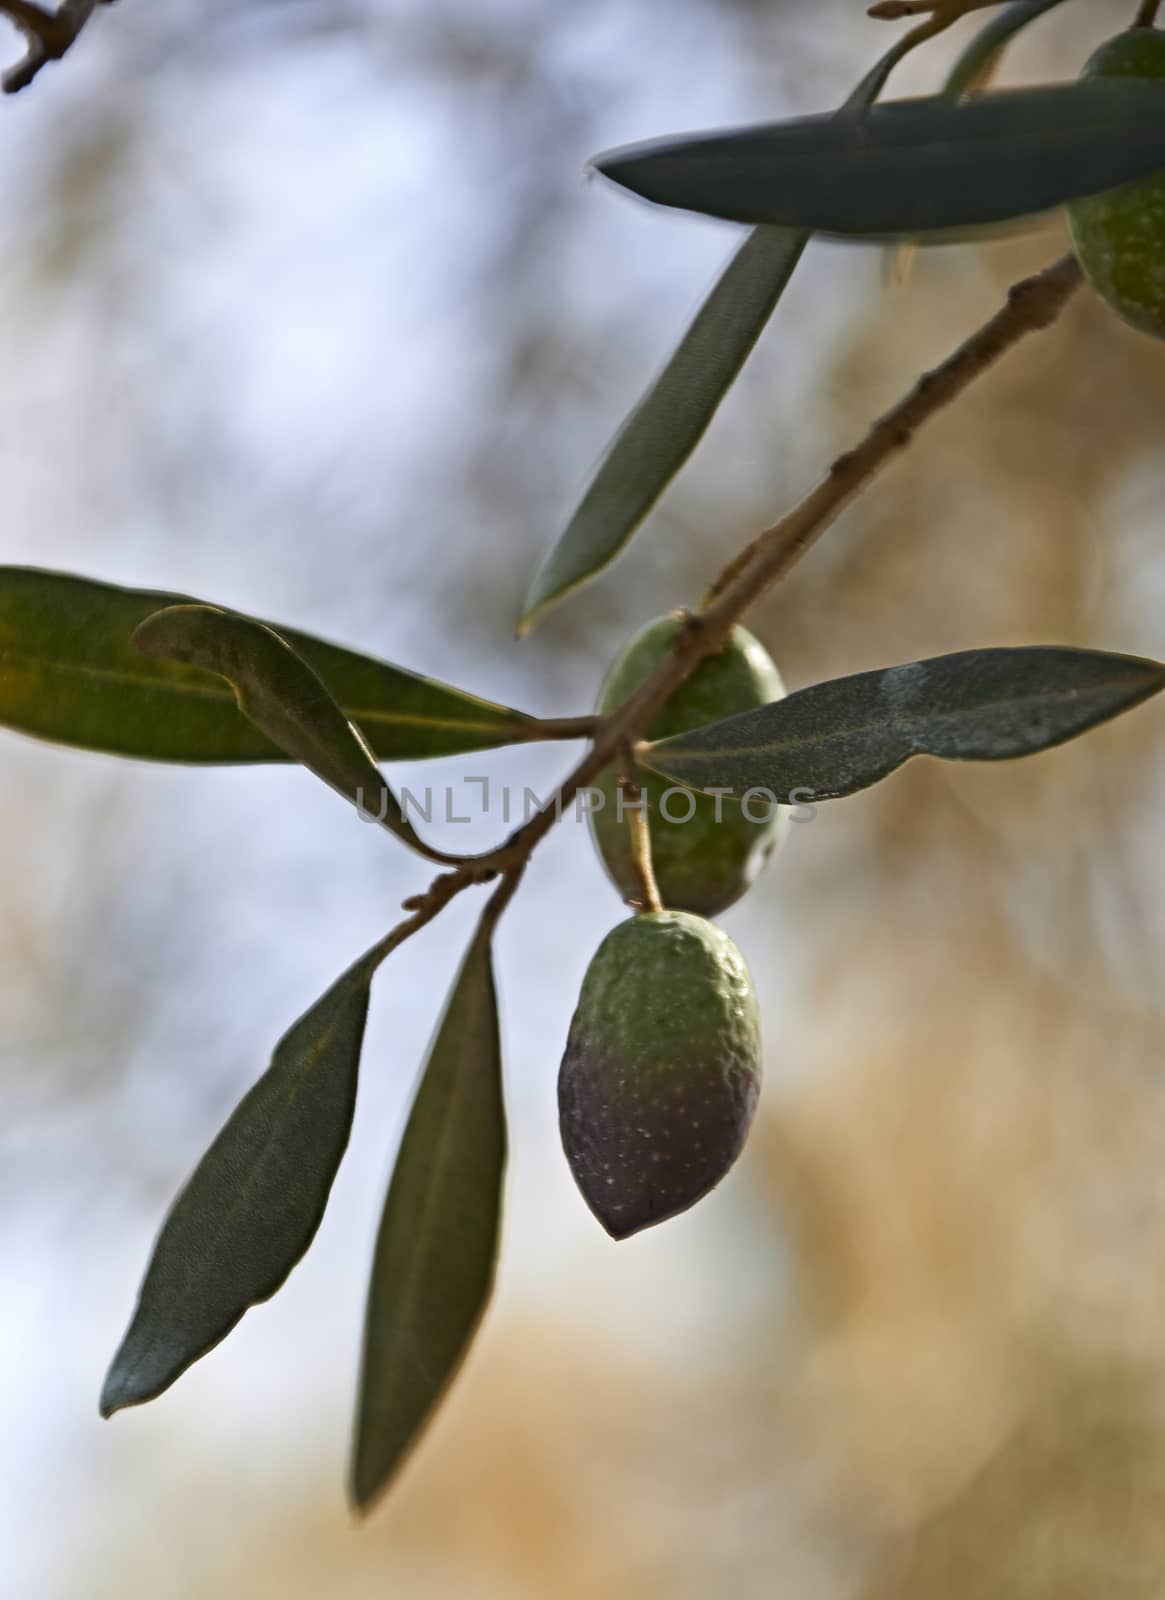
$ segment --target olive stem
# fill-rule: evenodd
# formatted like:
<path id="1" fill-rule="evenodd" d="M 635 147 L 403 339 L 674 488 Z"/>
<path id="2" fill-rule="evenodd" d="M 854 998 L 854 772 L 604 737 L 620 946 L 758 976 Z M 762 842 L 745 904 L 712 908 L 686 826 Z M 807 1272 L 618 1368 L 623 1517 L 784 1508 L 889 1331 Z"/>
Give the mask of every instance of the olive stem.
<path id="1" fill-rule="evenodd" d="M 594 714 L 578 717 L 549 719 L 543 718 L 532 718 L 529 736 L 533 741 L 545 742 L 556 741 L 566 742 L 594 738 L 599 728 L 602 718 Z"/>
<path id="2" fill-rule="evenodd" d="M 504 873 L 501 883 L 497 887 L 487 903 L 482 919 L 483 930 L 490 936 L 516 892 L 525 870 L 526 861 L 520 861 Z"/>
<path id="3" fill-rule="evenodd" d="M 1155 24 L 1162 0 L 1142 0 L 1132 27 L 1151 27 Z"/>
<path id="4" fill-rule="evenodd" d="M 630 747 L 625 744 L 620 753 L 620 773 L 618 779 L 621 807 L 628 831 L 632 866 L 638 880 L 639 894 L 636 899 L 629 902 L 632 906 L 652 912 L 660 912 L 663 906 L 654 870 L 650 833 L 646 812 L 646 801 L 641 788 L 637 782 Z"/>
<path id="5" fill-rule="evenodd" d="M 900 402 L 873 425 L 860 445 L 838 458 L 820 484 L 793 510 L 759 535 L 718 577 L 701 612 L 688 614 L 669 655 L 646 682 L 620 706 L 597 722 L 590 749 L 550 800 L 500 846 L 482 856 L 465 859 L 435 880 L 428 891 L 404 903 L 413 915 L 388 937 L 394 946 L 433 919 L 453 897 L 473 885 L 501 875 L 507 882 L 498 892 L 504 904 L 527 860 L 584 788 L 640 739 L 652 720 L 703 659 L 721 649 L 740 617 L 802 558 L 845 509 L 912 442 L 920 429 L 957 399 L 1029 335 L 1053 326 L 1083 282 L 1083 271 L 1071 253 L 1039 273 L 1012 286 L 1004 306 L 939 366 L 923 376 Z"/>

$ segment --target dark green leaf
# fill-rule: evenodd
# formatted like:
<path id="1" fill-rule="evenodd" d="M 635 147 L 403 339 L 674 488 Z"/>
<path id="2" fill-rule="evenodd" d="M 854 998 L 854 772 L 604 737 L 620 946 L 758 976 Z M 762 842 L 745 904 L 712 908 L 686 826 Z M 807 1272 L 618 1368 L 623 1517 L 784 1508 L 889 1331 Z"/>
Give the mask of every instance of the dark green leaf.
<path id="1" fill-rule="evenodd" d="M 0 566 L 0 725 L 60 743 L 126 756 L 179 762 L 220 763 L 282 761 L 286 756 L 239 713 L 233 691 L 219 678 L 202 671 L 141 656 L 129 643 L 134 630 L 148 615 L 168 606 L 192 602 L 189 597 L 163 592 L 126 589 L 62 573 Z M 324 681 L 348 718 L 359 723 L 379 760 L 409 760 L 491 748 L 538 737 L 536 720 L 409 672 L 289 629 L 276 629 Z"/>
<path id="2" fill-rule="evenodd" d="M 380 951 L 362 958 L 288 1032 L 275 1050 L 271 1065 L 234 1111 L 177 1199 L 158 1238 L 131 1324 L 106 1378 L 100 1402 L 103 1416 L 156 1397 L 230 1332 L 248 1308 L 273 1295 L 308 1248 L 318 1228 L 338 1165 L 348 1142 L 371 979 Z"/>
<path id="3" fill-rule="evenodd" d="M 1144 659 L 1061 647 L 974 650 L 831 681 L 791 694 L 786 699 L 647 746 L 637 754 L 643 765 L 684 786 L 699 790 L 720 789 L 741 798 L 751 789 L 766 790 L 783 803 L 797 803 L 848 796 L 887 776 L 911 756 L 925 754 L 951 760 L 995 761 L 1026 756 L 1060 744 L 1140 703 L 1165 687 L 1165 666 Z"/>
<path id="4" fill-rule="evenodd" d="M 483 1314 L 494 1280 L 506 1153 L 506 1134 L 496 1000 L 487 927 L 483 925 L 465 958 L 429 1054 L 392 1177 L 375 1250 L 367 1311 L 351 1483 L 353 1502 L 363 1511 L 383 1491 L 454 1378 Z"/>
<path id="5" fill-rule="evenodd" d="M 429 853 L 405 817 L 397 797 L 383 781 L 361 731 L 347 719 L 313 669 L 274 631 L 258 621 L 208 606 L 193 604 L 170 607 L 147 618 L 135 631 L 131 641 L 143 655 L 195 666 L 218 674 L 232 685 L 240 709 L 272 742 L 415 849 Z"/>
<path id="6" fill-rule="evenodd" d="M 1025 28 L 1065 0 L 1017 0 L 996 15 L 975 36 L 956 61 L 941 91 L 943 98 L 958 100 L 976 88 L 995 66 L 1009 43 Z M 990 225 L 933 230 L 908 242 L 920 246 L 941 246 L 962 243 L 982 243 L 990 239 L 1013 234 L 1021 228 L 1038 224 L 1039 216 L 1025 216 Z"/>
<path id="7" fill-rule="evenodd" d="M 550 607 L 602 572 L 624 549 L 674 477 L 691 456 L 762 333 L 810 240 L 808 231 L 760 227 L 753 230 L 731 260 L 659 377 L 623 424 L 565 531 L 535 574 L 518 628 L 523 637 Z M 906 35 L 887 52 L 852 94 L 840 114 L 863 110 L 877 97 L 894 67 L 912 47 Z"/>
<path id="8" fill-rule="evenodd" d="M 1061 4 L 1065 0 L 1014 0 L 980 29 L 957 59 L 949 74 L 943 90 L 945 96 L 958 99 L 971 90 L 994 65 L 1001 54 L 1016 36 L 1033 22 Z"/>
<path id="9" fill-rule="evenodd" d="M 650 200 L 737 221 L 807 228 L 847 236 L 894 237 L 979 226 L 1025 216 L 1147 176 L 1165 166 L 1165 84 L 1124 79 L 997 93 L 959 102 L 941 96 L 876 106 L 862 117 L 815 116 L 781 123 L 656 141 L 606 153 L 594 163 L 606 176 Z"/>

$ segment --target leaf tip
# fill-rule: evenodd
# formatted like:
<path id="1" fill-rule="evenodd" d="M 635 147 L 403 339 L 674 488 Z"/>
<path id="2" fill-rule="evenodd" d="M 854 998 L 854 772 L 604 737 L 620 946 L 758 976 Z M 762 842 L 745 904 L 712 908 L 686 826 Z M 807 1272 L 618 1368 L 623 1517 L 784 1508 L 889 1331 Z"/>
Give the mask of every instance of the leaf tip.
<path id="1" fill-rule="evenodd" d="M 348 1489 L 348 1503 L 351 1514 L 358 1521 L 365 1521 L 372 1510 L 373 1500 L 364 1486 L 354 1478 L 349 1480 Z"/>
<path id="2" fill-rule="evenodd" d="M 524 641 L 537 626 L 545 613 L 560 597 L 562 591 L 547 583 L 545 562 L 535 574 L 528 591 L 515 630 L 515 638 Z"/>
<path id="3" fill-rule="evenodd" d="M 618 549 L 605 555 L 601 560 L 580 566 L 576 560 L 563 561 L 561 552 L 570 550 L 570 543 L 578 513 L 576 518 L 538 568 L 530 585 L 517 626 L 516 635 L 519 639 L 527 637 L 541 622 L 546 614 L 562 601 L 586 586 L 608 568 L 626 543 L 624 538 Z"/>
<path id="4" fill-rule="evenodd" d="M 357 1437 L 354 1447 L 348 1486 L 348 1501 L 353 1516 L 362 1521 L 367 1519 L 383 1496 L 399 1465 L 399 1457 L 386 1462 L 374 1461 L 361 1438 Z"/>
<path id="5" fill-rule="evenodd" d="M 644 156 L 649 158 L 654 154 L 657 141 L 649 141 L 621 146 L 602 152 L 592 158 L 589 165 L 592 176 L 600 178 L 642 199 L 651 200 L 655 198 L 644 186 Z M 659 140 L 660 146 L 667 141 Z"/>
<path id="6" fill-rule="evenodd" d="M 587 161 L 585 170 L 590 175 L 610 177 L 612 167 L 617 167 L 625 156 L 631 147 L 625 145 L 607 149 L 599 152 Z"/>
<path id="7" fill-rule="evenodd" d="M 120 1411 L 135 1403 L 135 1398 L 130 1385 L 128 1375 L 120 1361 L 120 1357 L 116 1357 L 105 1378 L 101 1391 L 98 1404 L 99 1415 L 107 1420 Z"/>
<path id="8" fill-rule="evenodd" d="M 108 1419 L 118 1412 L 156 1399 L 174 1380 L 176 1373 L 163 1374 L 152 1361 L 148 1348 L 142 1341 L 140 1327 L 135 1319 L 110 1363 L 100 1394 L 98 1406 L 100 1417 Z"/>
<path id="9" fill-rule="evenodd" d="M 1135 688 L 1131 691 L 1132 699 L 1131 703 L 1138 703 L 1151 698 L 1165 690 L 1165 664 L 1154 659 L 1145 657 L 1124 657 L 1130 671 L 1130 678 L 1135 680 Z"/>

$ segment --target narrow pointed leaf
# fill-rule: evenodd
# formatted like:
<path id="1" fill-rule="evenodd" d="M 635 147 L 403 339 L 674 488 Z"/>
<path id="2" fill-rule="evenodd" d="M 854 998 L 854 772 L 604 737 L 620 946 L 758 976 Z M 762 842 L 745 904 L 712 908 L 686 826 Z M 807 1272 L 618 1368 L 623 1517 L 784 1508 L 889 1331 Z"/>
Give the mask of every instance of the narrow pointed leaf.
<path id="1" fill-rule="evenodd" d="M 751 232 L 718 281 L 659 378 L 625 421 L 561 538 L 536 572 L 528 593 L 518 631 L 525 636 L 546 610 L 607 568 L 627 544 L 696 447 L 768 321 L 808 242 L 807 232 L 759 227 Z"/>
<path id="2" fill-rule="evenodd" d="M 337 1168 L 349 1139 L 371 980 L 379 953 L 358 961 L 283 1037 L 268 1069 L 234 1111 L 178 1197 L 157 1240 L 133 1319 L 108 1373 L 100 1401 L 102 1416 L 156 1397 L 230 1332 L 248 1308 L 272 1296 L 307 1250 L 319 1226 Z"/>
<path id="3" fill-rule="evenodd" d="M 537 570 L 526 598 L 517 633 L 524 637 L 548 609 L 607 568 L 627 545 L 675 476 L 694 452 L 776 308 L 812 235 L 804 229 L 755 227 L 731 259 L 659 377 L 624 422 L 563 534 Z M 848 99 L 840 115 L 863 110 L 878 96 L 891 72 L 911 46 L 906 35 L 885 54 Z"/>
<path id="4" fill-rule="evenodd" d="M 375 1249 L 367 1311 L 351 1480 L 353 1504 L 365 1511 L 383 1490 L 439 1403 L 464 1358 L 490 1296 L 494 1278 L 507 1147 L 496 1001 L 488 933 L 483 925 L 466 956 L 432 1045 L 396 1162 Z"/>
<path id="5" fill-rule="evenodd" d="M 362 734 L 337 705 L 319 676 L 272 628 L 251 619 L 203 605 L 181 605 L 159 611 L 140 624 L 133 635 L 134 646 L 145 655 L 191 665 L 219 674 L 232 685 L 240 709 L 271 741 L 352 802 L 383 821 L 383 825 L 415 849 L 426 850 L 405 816 L 396 795 L 385 785 Z"/>
<path id="6" fill-rule="evenodd" d="M 1053 9 L 1063 4 L 1066 0 L 1015 0 L 988 21 L 972 39 L 957 59 L 949 74 L 942 93 L 951 99 L 958 99 L 975 87 L 994 66 L 1001 54 L 1019 33 Z"/>
<path id="7" fill-rule="evenodd" d="M 198 603 L 186 595 L 123 588 L 68 574 L 0 565 L 0 725 L 55 742 L 130 757 L 190 763 L 278 762 L 288 758 L 239 712 L 233 692 L 223 680 L 204 671 L 140 655 L 130 644 L 131 634 L 145 618 L 168 605 Z M 276 625 L 276 629 L 322 678 L 348 718 L 360 725 L 379 760 L 410 760 L 487 749 L 537 737 L 537 720 L 372 658 Z"/>
<path id="8" fill-rule="evenodd" d="M 786 699 L 644 747 L 637 756 L 644 765 L 676 783 L 697 790 L 721 789 L 741 798 L 751 789 L 765 789 L 787 804 L 848 796 L 886 777 L 912 756 L 925 754 L 949 760 L 992 761 L 1023 757 L 1065 742 L 1153 696 L 1165 686 L 1165 667 L 1151 660 L 1061 647 L 1034 647 L 965 652 L 826 682 L 789 695 Z"/>
<path id="9" fill-rule="evenodd" d="M 862 119 L 814 116 L 778 123 L 660 140 L 608 152 L 593 163 L 601 173 L 651 201 L 737 221 L 816 230 L 844 236 L 885 238 L 975 227 L 1023 217 L 1139 179 L 1165 167 L 1165 85 L 1145 80 L 1097 81 L 984 95 L 961 102 L 942 96 L 876 105 Z"/>

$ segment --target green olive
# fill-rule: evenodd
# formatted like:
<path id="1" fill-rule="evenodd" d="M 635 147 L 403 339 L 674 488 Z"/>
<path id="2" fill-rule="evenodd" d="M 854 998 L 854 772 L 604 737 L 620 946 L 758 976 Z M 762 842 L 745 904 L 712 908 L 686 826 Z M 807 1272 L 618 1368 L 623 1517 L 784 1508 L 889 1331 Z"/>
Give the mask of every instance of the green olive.
<path id="1" fill-rule="evenodd" d="M 1078 260 L 1094 289 L 1120 317 L 1143 332 L 1165 339 L 1165 173 L 1100 195 L 1074 201 L 1066 208 Z M 1142 25 L 1128 30 L 1105 42 L 1088 61 L 1083 72 L 1084 78 L 1165 78 L 1165 32 Z"/>
<path id="2" fill-rule="evenodd" d="M 656 881 L 664 905 L 712 917 L 738 900 L 755 880 L 786 831 L 786 813 L 755 798 L 745 807 L 731 798 L 700 795 L 672 788 L 661 777 L 638 768 L 634 775 L 644 794 Z M 721 651 L 706 658 L 672 696 L 648 730 L 650 738 L 661 739 L 782 698 L 786 692 L 778 671 L 760 642 L 739 626 Z M 610 876 L 623 899 L 631 901 L 640 893 L 616 771 L 610 767 L 596 781 L 602 799 L 590 816 L 593 841 Z M 614 710 L 648 679 L 670 652 L 682 620 L 672 614 L 651 622 L 630 642 L 611 668 L 597 704 L 601 715 Z"/>
<path id="3" fill-rule="evenodd" d="M 687 912 L 667 911 L 638 915 L 617 926 L 602 943 L 586 974 L 561 1066 L 558 1085 L 560 1128 L 566 1157 L 585 1201 L 611 1235 L 621 1239 L 688 1209 L 722 1179 L 739 1155 L 751 1124 L 762 1080 L 759 1010 L 746 964 L 733 942 L 716 925 Z"/>

